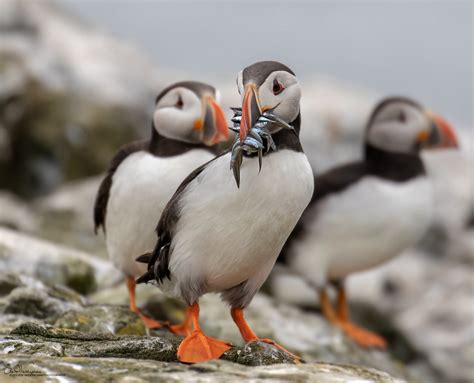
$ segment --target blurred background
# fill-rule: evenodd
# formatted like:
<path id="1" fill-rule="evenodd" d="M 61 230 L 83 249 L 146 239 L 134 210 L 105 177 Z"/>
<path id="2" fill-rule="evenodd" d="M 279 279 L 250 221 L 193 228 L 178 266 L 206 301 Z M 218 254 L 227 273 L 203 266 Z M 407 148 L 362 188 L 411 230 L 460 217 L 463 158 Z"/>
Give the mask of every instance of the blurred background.
<path id="1" fill-rule="evenodd" d="M 375 102 L 386 94 L 410 96 L 448 119 L 459 133 L 461 150 L 427 154 L 424 158 L 436 190 L 435 220 L 424 241 L 389 264 L 351 279 L 351 294 L 359 320 L 389 337 L 393 359 L 404 362 L 402 372 L 380 355 L 342 348 L 318 316 L 308 317 L 306 312 L 292 311 L 291 318 L 319 334 L 309 346 L 305 331 L 291 332 L 294 349 L 300 347 L 309 358 L 369 365 L 403 376 L 421 376 L 419 381 L 472 382 L 474 354 L 474 282 L 472 276 L 474 262 L 473 119 L 473 2 L 469 1 L 316 1 L 72 1 L 0 0 L 0 273 L 27 274 L 39 280 L 66 285 L 96 303 L 126 303 L 126 293 L 114 287 L 114 271 L 107 262 L 103 238 L 92 233 L 92 206 L 100 179 L 114 153 L 123 144 L 149 135 L 154 98 L 167 84 L 184 79 L 206 80 L 220 89 L 224 108 L 240 104 L 235 85 L 236 73 L 250 63 L 265 59 L 282 61 L 295 70 L 303 87 L 302 114 L 302 143 L 316 173 L 359 156 L 364 125 Z M 290 315 L 262 295 L 256 301 L 278 317 Z M 235 337 L 226 320 L 213 327 L 214 336 Z M 255 307 L 249 317 L 265 330 L 270 322 Z M 303 304 L 313 312 L 316 302 L 302 290 Z M 0 319 L 0 329 L 10 327 Z"/>
<path id="2" fill-rule="evenodd" d="M 129 1 L 87 1 L 83 2 L 65 1 L 64 5 L 97 27 L 141 48 L 156 65 L 186 72 L 209 80 L 220 79 L 232 82 L 237 72 L 250 63 L 270 58 L 287 63 L 303 79 L 318 72 L 386 94 L 402 94 L 421 100 L 436 110 L 442 110 L 449 118 L 472 124 L 472 4 L 468 2 L 431 1 L 427 2 L 319 1 L 264 2 L 226 1 L 222 2 L 208 1 L 142 2 L 139 6 Z"/>

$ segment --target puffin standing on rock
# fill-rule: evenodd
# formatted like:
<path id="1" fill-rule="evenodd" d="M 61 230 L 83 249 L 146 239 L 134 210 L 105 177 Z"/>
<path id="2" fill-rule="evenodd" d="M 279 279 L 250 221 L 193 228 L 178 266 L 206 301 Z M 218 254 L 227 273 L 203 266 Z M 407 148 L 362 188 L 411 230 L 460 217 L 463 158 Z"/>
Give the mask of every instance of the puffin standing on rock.
<path id="1" fill-rule="evenodd" d="M 258 338 L 244 318 L 243 312 L 268 276 L 284 244 L 310 200 L 313 192 L 313 173 L 299 141 L 301 89 L 294 73 L 286 66 L 277 62 L 266 61 L 253 64 L 239 73 L 237 81 L 239 91 L 243 99 L 240 135 L 232 151 L 223 154 L 198 168 L 185 179 L 167 205 L 158 224 L 158 242 L 153 251 L 138 258 L 140 262 L 148 262 L 148 271 L 137 282 L 156 281 L 164 290 L 182 297 L 188 305 L 188 334 L 178 348 L 178 359 L 183 362 L 192 363 L 218 358 L 231 347 L 229 343 L 206 336 L 199 326 L 199 297 L 207 293 L 220 293 L 222 299 L 231 306 L 231 315 L 245 342 L 264 341 L 286 351 L 272 340 Z M 239 188 L 234 180 L 240 181 Z M 229 170 L 229 163 L 234 171 Z"/>
<path id="2" fill-rule="evenodd" d="M 350 321 L 346 295 L 343 283 L 345 277 L 352 273 L 369 269 L 389 260 L 407 248 L 416 244 L 426 232 L 430 224 L 433 205 L 431 186 L 419 151 L 426 148 L 457 147 L 456 137 L 451 127 L 441 118 L 426 110 L 416 102 L 405 98 L 387 98 L 376 106 L 366 128 L 364 157 L 362 161 L 340 166 L 315 177 L 315 190 L 310 204 L 285 246 L 278 261 L 285 264 L 294 273 L 302 277 L 312 287 L 319 291 L 321 311 L 329 322 L 339 327 L 360 346 L 386 348 L 386 341 L 379 336 L 357 326 Z M 337 300 L 335 310 L 329 299 L 326 288 L 329 283 L 337 289 Z M 274 295 L 279 296 L 278 276 L 274 276 L 271 285 Z"/>
<path id="3" fill-rule="evenodd" d="M 102 226 L 106 239 L 107 250 L 112 263 L 126 275 L 130 304 L 130 309 L 141 317 L 148 328 L 160 328 L 161 323 L 142 314 L 137 307 L 135 299 L 135 279 L 146 271 L 146 267 L 135 262 L 136 255 L 149 250 L 157 242 L 154 227 L 166 204 L 184 178 L 196 167 L 215 157 L 218 149 L 217 144 L 230 136 L 224 113 L 216 101 L 216 89 L 209 85 L 199 82 L 187 81 L 173 84 L 162 91 L 156 99 L 150 140 L 137 141 L 122 147 L 112 160 L 107 173 L 101 184 L 96 198 L 94 210 L 95 231 Z"/>

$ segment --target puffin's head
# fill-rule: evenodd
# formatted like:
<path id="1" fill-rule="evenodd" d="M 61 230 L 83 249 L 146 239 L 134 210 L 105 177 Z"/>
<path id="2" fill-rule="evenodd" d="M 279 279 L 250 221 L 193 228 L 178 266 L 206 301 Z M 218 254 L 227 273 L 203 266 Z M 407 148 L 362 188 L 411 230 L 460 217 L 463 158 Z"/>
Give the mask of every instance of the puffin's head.
<path id="1" fill-rule="evenodd" d="M 453 129 L 444 119 L 425 109 L 416 102 L 406 98 L 396 97 L 383 99 L 375 108 L 369 121 L 366 133 L 366 143 L 376 148 L 393 152 L 409 154 L 416 153 L 421 149 L 428 148 L 439 148 L 458 147 L 457 139 Z"/>
<path id="2" fill-rule="evenodd" d="M 204 143 L 206 145 L 213 145 L 229 137 L 229 131 L 225 115 L 221 108 L 216 100 L 219 98 L 217 89 L 207 84 L 193 81 L 186 81 L 173 84 L 162 91 L 156 98 L 153 120 L 154 127 L 159 134 L 165 137 L 194 144 Z"/>
<path id="3" fill-rule="evenodd" d="M 262 61 L 251 65 L 239 72 L 237 79 L 238 90 L 242 98 L 242 115 L 240 129 L 240 134 L 241 140 L 246 137 L 249 131 L 254 125 L 262 113 L 268 111 L 285 122 L 290 123 L 294 121 L 300 112 L 300 107 L 301 89 L 299 84 L 293 71 L 285 65 L 274 61 Z M 280 129 L 283 129 L 281 125 L 274 124 L 273 128 L 269 125 L 269 132 L 274 133 Z"/>

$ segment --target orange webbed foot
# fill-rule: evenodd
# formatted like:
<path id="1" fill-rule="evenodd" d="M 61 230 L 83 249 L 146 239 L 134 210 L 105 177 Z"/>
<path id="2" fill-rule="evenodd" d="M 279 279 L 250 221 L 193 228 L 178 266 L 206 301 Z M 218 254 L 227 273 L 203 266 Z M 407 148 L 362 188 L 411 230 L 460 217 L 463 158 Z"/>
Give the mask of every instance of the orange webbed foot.
<path id="1" fill-rule="evenodd" d="M 147 328 L 151 329 L 155 329 L 162 328 L 163 324 L 160 322 L 143 314 L 139 309 L 136 303 L 136 297 L 135 292 L 136 284 L 134 278 L 129 275 L 126 279 L 127 287 L 129 295 L 129 300 L 130 310 L 138 315 L 142 320 Z"/>
<path id="2" fill-rule="evenodd" d="M 173 325 L 168 325 L 167 327 L 169 330 L 170 331 L 175 334 L 178 335 L 186 336 L 192 333 L 192 328 L 189 324 L 185 323 L 181 323 L 183 324 Z"/>
<path id="3" fill-rule="evenodd" d="M 179 335 L 186 336 L 191 334 L 193 330 L 192 317 L 192 312 L 193 311 L 188 308 L 186 311 L 185 317 L 181 324 L 175 325 L 167 325 L 168 329 L 173 333 Z"/>
<path id="4" fill-rule="evenodd" d="M 177 355 L 180 362 L 187 363 L 197 363 L 219 358 L 224 353 L 231 348 L 231 344 L 217 339 L 206 336 L 202 331 L 195 330 L 182 341 L 178 349 Z"/>
<path id="5" fill-rule="evenodd" d="M 378 335 L 374 333 L 364 329 L 350 322 L 345 322 L 337 325 L 344 331 L 344 333 L 348 336 L 355 342 L 362 347 L 367 348 L 374 348 L 387 349 L 387 342 L 383 338 Z"/>
<path id="6" fill-rule="evenodd" d="M 344 333 L 360 346 L 366 348 L 374 348 L 387 349 L 387 342 L 381 337 L 376 334 L 362 328 L 354 324 L 349 317 L 349 311 L 346 294 L 343 284 L 339 281 L 336 285 L 338 294 L 337 301 L 337 311 L 334 310 L 331 304 L 327 293 L 325 289 L 320 290 L 320 302 L 322 311 L 327 320 L 335 326 L 339 327 Z"/>
<path id="7" fill-rule="evenodd" d="M 138 316 L 140 317 L 144 324 L 146 328 L 151 329 L 158 329 L 164 327 L 164 325 L 159 321 L 149 317 L 139 312 L 138 311 Z"/>

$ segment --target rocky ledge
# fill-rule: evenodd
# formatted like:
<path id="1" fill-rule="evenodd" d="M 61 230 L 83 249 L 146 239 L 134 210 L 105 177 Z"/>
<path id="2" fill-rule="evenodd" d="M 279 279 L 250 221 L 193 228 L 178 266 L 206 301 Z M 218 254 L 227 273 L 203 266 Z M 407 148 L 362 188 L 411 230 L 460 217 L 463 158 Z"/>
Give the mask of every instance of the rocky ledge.
<path id="1" fill-rule="evenodd" d="M 271 337 L 284 344 L 303 359 L 304 363 L 299 363 L 273 346 L 260 342 L 243 344 L 227 312 L 227 308 L 215 297 L 207 297 L 202 300 L 202 322 L 209 335 L 229 340 L 235 345 L 218 361 L 190 366 L 177 363 L 176 352 L 181 338 L 164 330 L 147 331 L 140 319 L 123 304 L 126 300 L 126 289 L 117 286 L 103 287 L 93 295 L 85 296 L 65 286 L 58 285 L 52 286 L 36 277 L 14 272 L 3 272 L 0 276 L 0 370 L 13 379 L 23 374 L 47 377 L 51 381 L 59 381 L 65 377 L 79 381 L 90 381 L 99 374 L 103 380 L 136 381 L 153 381 L 158 375 L 163 381 L 203 379 L 210 382 L 226 379 L 277 379 L 287 381 L 307 381 L 330 382 L 338 381 L 393 382 L 412 380 L 415 375 L 385 352 L 361 350 L 340 333 L 326 325 L 319 315 L 276 303 L 264 295 L 257 296 L 255 303 L 248 311 L 249 320 L 261 337 Z M 141 300 L 146 302 L 144 309 L 169 314 L 163 319 L 178 321 L 182 312 L 180 304 L 160 294 L 154 289 L 140 289 Z"/>

